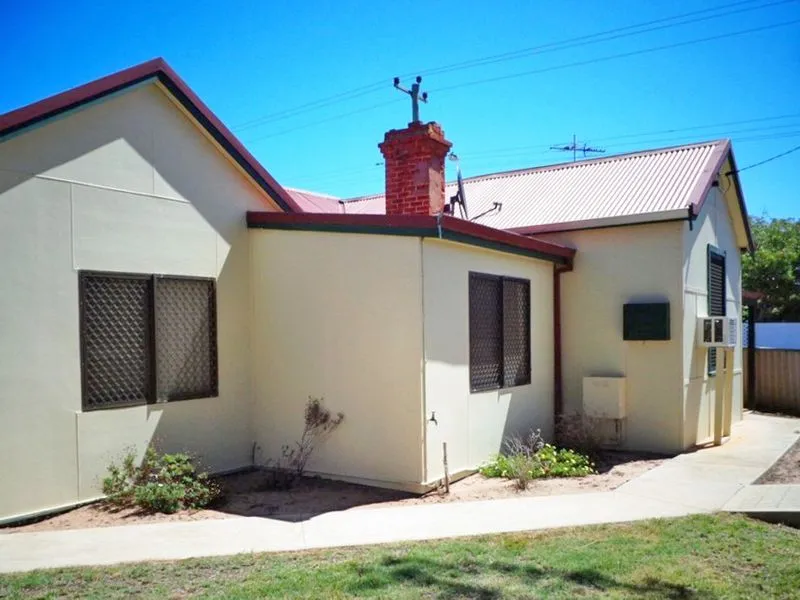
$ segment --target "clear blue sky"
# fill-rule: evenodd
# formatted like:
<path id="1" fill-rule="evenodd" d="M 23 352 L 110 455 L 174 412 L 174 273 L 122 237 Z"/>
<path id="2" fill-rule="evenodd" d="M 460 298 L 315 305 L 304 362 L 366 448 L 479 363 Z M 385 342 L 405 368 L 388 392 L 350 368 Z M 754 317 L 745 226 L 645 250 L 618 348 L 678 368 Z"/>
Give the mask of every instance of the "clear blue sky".
<path id="1" fill-rule="evenodd" d="M 422 107 L 422 119 L 440 121 L 462 160 L 463 173 L 470 175 L 568 160 L 572 157 L 547 150 L 548 145 L 570 142 L 573 132 L 581 140 L 615 153 L 731 136 L 740 169 L 800 144 L 800 22 L 741 35 L 731 33 L 800 20 L 799 0 L 656 2 L 636 0 L 481 1 L 262 2 L 140 1 L 123 8 L 112 3 L 0 0 L 4 36 L 0 49 L 0 113 L 154 57 L 163 56 L 282 184 L 346 197 L 382 191 L 383 176 L 377 144 L 387 129 L 404 126 L 411 116 L 407 100 L 391 87 L 392 76 L 422 72 L 431 103 Z M 751 214 L 800 217 L 800 151 L 740 174 Z M 646 26 L 662 28 L 630 36 L 640 29 L 626 29 L 607 36 L 625 36 L 566 47 L 550 45 L 546 52 L 438 73 L 430 69 L 548 44 L 702 10 L 699 14 Z M 381 81 L 365 92 L 308 111 L 285 113 L 299 106 Z M 715 40 L 608 60 L 603 58 L 711 36 L 725 36 Z M 461 87 L 450 86 L 533 71 L 526 75 Z M 602 59 L 592 64 L 561 66 Z"/>

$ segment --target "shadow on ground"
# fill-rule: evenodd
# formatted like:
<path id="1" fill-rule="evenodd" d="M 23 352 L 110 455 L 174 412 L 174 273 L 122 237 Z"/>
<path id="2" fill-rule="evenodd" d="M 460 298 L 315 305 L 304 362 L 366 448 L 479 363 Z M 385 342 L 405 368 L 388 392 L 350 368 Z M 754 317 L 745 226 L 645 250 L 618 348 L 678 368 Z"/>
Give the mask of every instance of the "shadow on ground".
<path id="1" fill-rule="evenodd" d="M 453 562 L 417 557 L 386 557 L 380 563 L 365 565 L 354 564 L 352 568 L 358 577 L 358 582 L 350 585 L 346 592 L 354 594 L 380 594 L 382 590 L 399 586 L 419 588 L 420 596 L 442 598 L 467 598 L 490 600 L 502 598 L 510 588 L 517 587 L 521 593 L 528 593 L 568 597 L 612 593 L 621 593 L 639 597 L 676 600 L 681 599 L 712 600 L 714 596 L 685 586 L 649 578 L 640 583 L 623 582 L 594 570 L 569 571 L 527 564 L 496 560 L 486 564 L 469 561 Z"/>

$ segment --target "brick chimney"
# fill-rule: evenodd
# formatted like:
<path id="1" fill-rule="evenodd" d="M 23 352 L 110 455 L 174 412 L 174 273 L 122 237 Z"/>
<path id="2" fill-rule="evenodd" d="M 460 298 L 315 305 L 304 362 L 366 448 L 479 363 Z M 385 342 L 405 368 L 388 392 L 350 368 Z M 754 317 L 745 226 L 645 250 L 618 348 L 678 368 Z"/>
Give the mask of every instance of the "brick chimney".
<path id="1" fill-rule="evenodd" d="M 434 122 L 426 124 L 415 122 L 409 124 L 407 128 L 400 130 L 392 130 L 386 133 L 383 141 L 379 147 L 385 159 L 385 198 L 387 215 L 435 215 L 442 212 L 445 204 L 445 158 L 452 144 L 445 139 L 440 125 Z"/>

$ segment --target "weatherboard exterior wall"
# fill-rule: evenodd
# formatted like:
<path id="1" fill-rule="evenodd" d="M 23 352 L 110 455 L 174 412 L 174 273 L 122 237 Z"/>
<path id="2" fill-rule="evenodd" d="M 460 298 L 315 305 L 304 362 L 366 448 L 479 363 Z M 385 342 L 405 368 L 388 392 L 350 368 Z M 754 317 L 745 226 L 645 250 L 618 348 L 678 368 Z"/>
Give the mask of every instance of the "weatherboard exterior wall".
<path id="1" fill-rule="evenodd" d="M 426 237 L 422 247 L 425 377 L 426 482 L 434 482 L 443 477 L 443 442 L 447 443 L 449 470 L 451 474 L 476 468 L 500 451 L 505 437 L 538 429 L 550 440 L 553 432 L 553 264 L 545 261 L 517 256 Z M 469 275 L 470 271 L 523 278 L 530 281 L 531 297 L 531 384 L 505 389 L 471 393 L 469 370 Z"/>
<path id="2" fill-rule="evenodd" d="M 250 465 L 253 434 L 251 419 L 249 244 L 244 217 L 246 210 L 269 210 L 264 197 L 155 85 L 147 84 L 0 142 L 0 256 L 5 257 L 3 291 L 0 295 L 0 469 L 0 520 L 68 505 L 100 495 L 100 480 L 109 461 L 131 446 L 141 453 L 148 442 L 155 440 L 166 450 L 196 452 L 207 467 L 218 471 Z M 217 277 L 219 372 L 219 397 L 164 404 L 88 412 L 82 412 L 79 340 L 78 273 L 82 269 Z"/>
<path id="3" fill-rule="evenodd" d="M 310 461 L 309 470 L 330 477 L 414 490 L 423 479 L 423 386 L 422 254 L 420 238 L 369 234 L 251 229 L 251 271 L 253 290 L 252 352 L 251 359 L 256 398 L 253 420 L 256 461 L 262 465 L 280 458 L 282 445 L 293 446 L 302 434 L 304 407 L 309 396 L 323 398 L 326 407 L 345 414 L 345 420 Z"/>
<path id="4" fill-rule="evenodd" d="M 690 230 L 688 226 L 683 227 L 683 266 L 682 270 L 684 294 L 683 347 L 683 382 L 684 448 L 710 441 L 713 437 L 715 389 L 722 377 L 707 375 L 707 350 L 696 345 L 696 317 L 707 315 L 707 253 L 709 244 L 725 253 L 726 290 L 726 316 L 738 318 L 740 322 L 738 342 L 734 350 L 732 421 L 736 422 L 742 419 L 743 397 L 741 306 L 741 256 L 727 202 L 736 200 L 732 198 L 726 199 L 719 187 L 713 187 L 709 192 L 701 211 Z M 718 370 L 722 364 L 721 353 L 718 359 Z M 733 195 L 733 189 L 726 189 L 729 195 Z"/>
<path id="5" fill-rule="evenodd" d="M 627 416 L 623 431 L 625 448 L 676 453 L 684 448 L 682 413 L 683 383 L 682 340 L 683 320 L 682 315 L 683 293 L 682 278 L 684 221 L 540 235 L 536 237 L 576 247 L 574 271 L 562 274 L 562 349 L 564 408 L 568 414 L 582 409 L 582 380 L 588 376 L 626 376 Z M 670 341 L 623 341 L 623 304 L 631 302 L 670 302 Z"/>

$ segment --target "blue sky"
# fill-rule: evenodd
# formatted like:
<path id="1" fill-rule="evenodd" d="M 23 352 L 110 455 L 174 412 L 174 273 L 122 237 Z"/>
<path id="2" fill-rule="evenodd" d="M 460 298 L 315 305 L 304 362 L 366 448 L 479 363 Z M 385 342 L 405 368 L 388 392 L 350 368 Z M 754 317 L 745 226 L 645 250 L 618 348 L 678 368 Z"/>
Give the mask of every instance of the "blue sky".
<path id="1" fill-rule="evenodd" d="M 4 23 L 0 59 L 4 82 L 0 92 L 0 113 L 154 57 L 163 56 L 282 184 L 348 197 L 382 191 L 383 174 L 377 145 L 386 130 L 404 126 L 410 118 L 409 101 L 391 87 L 392 76 L 422 73 L 431 101 L 422 107 L 422 119 L 440 121 L 460 158 L 465 176 L 570 160 L 570 156 L 547 150 L 549 145 L 569 143 L 572 137 L 615 153 L 731 136 L 740 169 L 800 144 L 800 0 L 645 2 L 638 0 L 479 1 L 379 2 L 266 2 L 140 1 L 125 7 L 76 1 L 28 3 L 0 0 Z M 795 185 L 800 170 L 800 151 L 740 174 L 751 214 L 800 217 L 800 192 Z M 437 68 L 540 46 L 544 52 L 523 52 L 485 63 L 436 72 Z M 305 110 L 298 107 L 357 89 L 362 90 Z M 601 38 L 585 37 L 611 30 L 618 30 Z M 709 36 L 717 39 L 701 43 L 686 43 Z M 662 20 L 639 29 L 630 26 Z"/>

